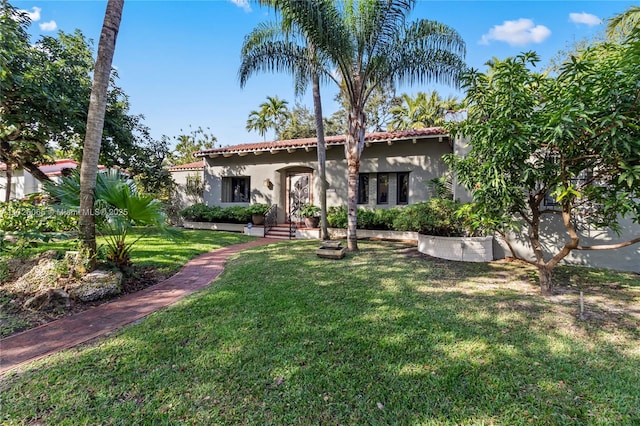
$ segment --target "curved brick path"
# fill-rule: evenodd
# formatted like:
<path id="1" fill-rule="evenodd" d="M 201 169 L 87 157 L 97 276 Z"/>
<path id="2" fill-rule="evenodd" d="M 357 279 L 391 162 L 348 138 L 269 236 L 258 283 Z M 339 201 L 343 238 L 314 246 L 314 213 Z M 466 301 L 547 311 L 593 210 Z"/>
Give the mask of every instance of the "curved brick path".
<path id="1" fill-rule="evenodd" d="M 127 295 L 108 303 L 0 340 L 0 375 L 26 363 L 79 344 L 100 336 L 141 318 L 190 294 L 207 286 L 223 271 L 224 264 L 230 256 L 245 249 L 278 241 L 266 238 L 262 238 L 251 242 L 227 246 L 199 256 L 191 260 L 176 274 L 162 282 L 138 292 Z"/>

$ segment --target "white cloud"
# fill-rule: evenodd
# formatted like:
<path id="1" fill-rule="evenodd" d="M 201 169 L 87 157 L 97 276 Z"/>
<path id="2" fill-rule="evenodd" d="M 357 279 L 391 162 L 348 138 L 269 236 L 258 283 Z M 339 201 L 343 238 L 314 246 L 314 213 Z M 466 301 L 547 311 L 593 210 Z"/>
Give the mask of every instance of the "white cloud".
<path id="1" fill-rule="evenodd" d="M 228 0 L 232 3 L 241 8 L 246 12 L 251 12 L 252 10 L 249 4 L 249 1 L 247 0 Z"/>
<path id="2" fill-rule="evenodd" d="M 578 24 L 583 24 L 589 26 L 594 26 L 598 25 L 603 21 L 598 16 L 584 12 L 580 13 L 569 13 L 569 21 Z"/>
<path id="3" fill-rule="evenodd" d="M 488 45 L 491 40 L 502 41 L 507 43 L 512 46 L 520 46 L 532 43 L 540 43 L 547 39 L 551 34 L 551 30 L 543 25 L 535 25 L 531 19 L 521 18 L 514 21 L 506 21 L 501 25 L 496 25 L 490 29 L 488 33 L 483 35 L 479 43 Z"/>
<path id="4" fill-rule="evenodd" d="M 39 26 L 40 30 L 43 31 L 47 32 L 48 31 L 54 31 L 57 29 L 57 25 L 55 21 L 54 20 L 50 20 L 52 21 L 40 23 Z"/>
<path id="5" fill-rule="evenodd" d="M 39 21 L 41 18 L 41 8 L 37 7 L 33 6 L 35 7 L 32 7 L 32 13 L 27 10 L 20 10 L 20 12 L 22 12 L 26 13 L 31 21 L 34 22 Z"/>

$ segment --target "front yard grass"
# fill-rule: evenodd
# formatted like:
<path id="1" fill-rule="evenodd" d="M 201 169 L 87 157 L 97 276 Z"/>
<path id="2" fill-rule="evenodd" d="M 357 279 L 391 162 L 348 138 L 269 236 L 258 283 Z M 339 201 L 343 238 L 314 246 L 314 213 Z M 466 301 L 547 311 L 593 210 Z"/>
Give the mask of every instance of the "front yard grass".
<path id="1" fill-rule="evenodd" d="M 161 280 L 179 271 L 185 263 L 198 255 L 229 245 L 249 241 L 255 238 L 236 233 L 203 231 L 199 230 L 180 230 L 177 238 L 169 238 L 165 235 L 155 233 L 148 235 L 141 239 L 133 246 L 132 259 L 134 266 L 128 279 L 133 282 L 140 281 L 136 286 L 144 286 L 154 281 Z M 63 312 L 33 312 L 20 308 L 27 296 L 15 291 L 8 282 L 0 281 L 0 338 L 10 335 L 55 319 L 67 313 Z M 24 254 L 26 258 L 48 250 L 62 251 L 77 250 L 78 243 L 77 239 L 66 239 L 39 243 L 35 246 L 26 248 Z M 134 228 L 128 237 L 127 242 L 137 238 L 149 229 Z M 104 244 L 104 237 L 98 237 L 97 242 L 99 246 Z"/>
<path id="2" fill-rule="evenodd" d="M 395 243 L 360 243 L 362 250 L 337 262 L 315 257 L 316 242 L 286 242 L 251 249 L 229 260 L 224 273 L 212 286 L 113 335 L 34 363 L 21 372 L 5 374 L 0 383 L 2 409 L 0 423 L 7 424 L 273 424 L 408 424 L 439 425 L 600 424 L 631 425 L 640 423 L 640 283 L 637 275 L 564 267 L 556 273 L 559 295 L 547 298 L 540 296 L 534 270 L 518 264 L 499 262 L 479 264 L 438 261 Z M 585 294 L 584 320 L 579 318 L 579 290 Z"/>

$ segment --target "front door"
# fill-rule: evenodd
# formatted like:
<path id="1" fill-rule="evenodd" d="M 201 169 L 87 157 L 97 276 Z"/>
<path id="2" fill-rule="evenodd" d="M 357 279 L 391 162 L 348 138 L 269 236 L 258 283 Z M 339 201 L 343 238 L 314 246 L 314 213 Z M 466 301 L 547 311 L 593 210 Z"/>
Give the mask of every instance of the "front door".
<path id="1" fill-rule="evenodd" d="M 288 214 L 288 220 L 295 223 L 304 221 L 299 212 L 305 204 L 311 202 L 311 173 L 293 173 L 288 175 L 287 183 L 288 191 L 288 204 L 287 208 Z"/>

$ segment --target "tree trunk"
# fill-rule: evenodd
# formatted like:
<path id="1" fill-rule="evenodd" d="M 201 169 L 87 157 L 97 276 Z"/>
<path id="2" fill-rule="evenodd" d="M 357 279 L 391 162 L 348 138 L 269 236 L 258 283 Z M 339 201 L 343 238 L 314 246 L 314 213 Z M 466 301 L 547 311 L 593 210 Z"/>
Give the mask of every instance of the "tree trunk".
<path id="1" fill-rule="evenodd" d="M 364 147 L 365 116 L 364 111 L 364 106 L 352 105 L 350 109 L 349 116 L 348 129 L 345 142 L 345 156 L 347 160 L 348 168 L 348 218 L 347 241 L 347 247 L 349 251 L 358 251 L 357 238 L 357 203 L 358 179 L 361 153 Z"/>
<path id="2" fill-rule="evenodd" d="M 322 110 L 319 77 L 317 73 L 313 73 L 312 78 L 314 110 L 316 128 L 317 132 L 317 150 L 318 170 L 321 187 L 320 194 L 320 203 L 321 215 L 320 220 L 321 240 L 329 240 L 327 217 L 327 200 L 326 193 L 327 189 L 326 174 L 326 148 L 324 131 Z"/>
<path id="3" fill-rule="evenodd" d="M 348 217 L 347 240 L 347 249 L 350 251 L 358 251 L 357 238 L 357 197 L 358 185 L 359 161 L 349 158 L 348 161 Z"/>
<path id="4" fill-rule="evenodd" d="M 7 167 L 6 174 L 6 181 L 5 198 L 4 202 L 9 202 L 11 198 L 11 189 L 13 173 L 12 172 L 12 167 L 11 165 L 7 163 L 6 166 Z"/>
<path id="5" fill-rule="evenodd" d="M 100 37 L 89 106 L 80 175 L 80 204 L 79 223 L 81 244 L 89 251 L 90 258 L 93 258 L 96 252 L 96 238 L 94 208 L 94 196 L 103 128 L 107 101 L 107 93 L 113 57 L 124 4 L 124 0 L 108 0 L 104 21 Z"/>
<path id="6" fill-rule="evenodd" d="M 553 291 L 552 272 L 553 268 L 546 265 L 542 265 L 538 264 L 539 280 L 542 295 L 552 295 Z"/>

